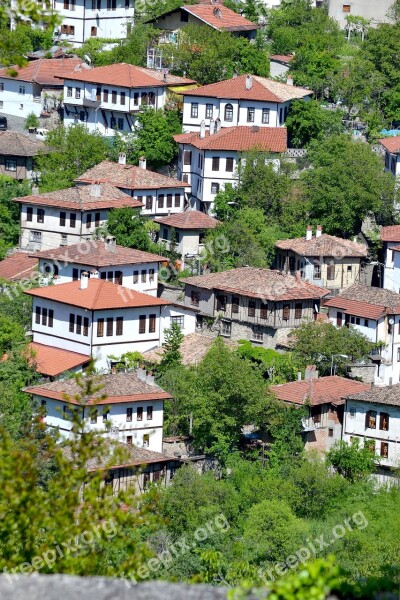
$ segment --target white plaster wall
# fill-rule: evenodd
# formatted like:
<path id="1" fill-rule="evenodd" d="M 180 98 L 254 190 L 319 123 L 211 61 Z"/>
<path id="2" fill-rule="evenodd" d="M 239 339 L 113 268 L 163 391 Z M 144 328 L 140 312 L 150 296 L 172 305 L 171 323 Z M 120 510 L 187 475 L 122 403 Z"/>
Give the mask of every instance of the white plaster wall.
<path id="1" fill-rule="evenodd" d="M 165 338 L 164 333 L 165 329 L 171 328 L 172 322 L 171 317 L 184 316 L 184 325 L 182 332 L 185 336 L 195 332 L 196 328 L 196 316 L 197 312 L 192 310 L 189 307 L 168 305 L 162 309 L 161 320 L 161 330 L 160 345 L 164 344 Z"/>
<path id="2" fill-rule="evenodd" d="M 18 78 L 14 79 L 0 78 L 0 84 L 4 84 L 4 90 L 0 92 L 0 102 L 4 102 L 0 109 L 0 114 L 2 113 L 24 118 L 26 118 L 31 112 L 38 116 L 39 116 L 42 110 L 42 107 L 40 93 L 41 88 L 37 90 L 38 92 L 35 97 L 33 86 L 31 83 L 18 80 Z M 25 93 L 19 93 L 20 87 L 25 88 Z"/>

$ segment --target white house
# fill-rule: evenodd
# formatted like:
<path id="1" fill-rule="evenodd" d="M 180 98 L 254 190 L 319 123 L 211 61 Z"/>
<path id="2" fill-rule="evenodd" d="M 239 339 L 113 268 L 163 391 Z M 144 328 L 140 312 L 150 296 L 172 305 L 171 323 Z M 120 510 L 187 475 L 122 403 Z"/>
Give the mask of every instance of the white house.
<path id="1" fill-rule="evenodd" d="M 179 324 L 184 335 L 191 333 L 195 330 L 195 311 L 169 302 L 151 295 L 142 293 L 98 278 L 89 278 L 85 272 L 79 281 L 30 289 L 25 292 L 33 297 L 33 311 L 32 324 L 33 342 L 66 350 L 95 358 L 97 369 L 108 370 L 112 362 L 126 352 L 135 351 L 142 352 L 160 346 L 165 338 L 163 332 L 174 320 Z"/>
<path id="2" fill-rule="evenodd" d="M 171 242 L 175 243 L 175 251 L 179 253 L 182 259 L 182 266 L 183 270 L 187 261 L 192 258 L 198 258 L 204 247 L 204 241 L 205 235 L 208 229 L 214 229 L 219 223 L 219 221 L 210 216 L 195 210 L 188 210 L 184 212 L 166 217 L 155 219 L 155 222 L 160 224 L 159 240 L 165 244 L 169 251 L 171 248 Z M 175 233 L 175 239 L 173 239 L 173 230 Z"/>
<path id="3" fill-rule="evenodd" d="M 121 154 L 118 163 L 107 161 L 103 161 L 87 171 L 75 181 L 79 184 L 86 184 L 100 182 L 106 182 L 118 188 L 142 203 L 142 215 L 148 217 L 162 216 L 180 212 L 189 206 L 191 194 L 189 185 L 177 179 L 146 169 L 146 161 L 143 156 L 139 162 L 139 166 L 127 165 L 125 154 Z"/>
<path id="4" fill-rule="evenodd" d="M 62 246 L 72 245 L 84 240 L 92 238 L 95 231 L 106 223 L 109 211 L 114 208 L 121 208 L 125 207 L 142 208 L 142 203 L 124 193 L 117 188 L 107 183 L 101 183 L 85 186 L 80 186 L 42 194 L 37 193 L 13 199 L 21 205 L 20 218 L 21 227 L 20 242 L 20 248 L 32 251 L 53 249 Z"/>
<path id="5" fill-rule="evenodd" d="M 398 177 L 400 176 L 400 136 L 394 136 L 379 140 L 381 144 L 385 150 L 385 171 L 390 172 L 395 176 Z"/>
<path id="6" fill-rule="evenodd" d="M 63 90 L 63 77 L 84 68 L 82 60 L 75 57 L 67 58 L 47 59 L 43 58 L 30 62 L 24 67 L 0 68 L 0 114 L 11 115 L 26 118 L 31 112 L 39 117 L 43 111 L 49 112 L 61 106 Z M 17 76 L 11 74 L 15 69 Z"/>
<path id="7" fill-rule="evenodd" d="M 64 122 L 66 126 L 81 122 L 85 124 L 89 131 L 98 131 L 102 134 L 112 136 L 116 131 L 125 132 L 130 132 L 134 129 L 135 121 L 135 115 L 142 107 L 151 107 L 155 109 L 164 108 L 167 104 L 169 95 L 167 91 L 175 86 L 194 85 L 194 81 L 189 79 L 168 74 L 123 63 L 119 63 L 101 67 L 97 67 L 64 79 Z"/>
<path id="8" fill-rule="evenodd" d="M 323 303 L 329 310 L 329 318 L 336 327 L 352 326 L 358 331 L 366 336 L 369 341 L 382 344 L 382 349 L 375 351 L 371 357 L 377 366 L 375 381 L 375 385 L 389 385 L 400 381 L 400 295 L 394 292 L 380 288 L 357 285 L 348 288 L 335 297 Z"/>
<path id="9" fill-rule="evenodd" d="M 147 377 L 144 371 L 120 373 L 96 376 L 94 383 L 102 388 L 95 392 L 85 405 L 79 404 L 75 397 L 82 391 L 75 379 L 65 379 L 53 382 L 41 383 L 36 386 L 25 388 L 24 391 L 32 395 L 33 399 L 43 410 L 45 423 L 50 427 L 58 430 L 63 437 L 71 437 L 72 422 L 71 418 L 74 410 L 78 410 L 83 421 L 84 430 L 98 433 L 111 439 L 157 452 L 162 452 L 164 409 L 164 400 L 171 399 L 170 395 L 154 383 L 154 378 Z"/>
<path id="10" fill-rule="evenodd" d="M 394 249 L 400 245 L 400 225 L 395 225 L 391 226 L 381 227 L 380 236 L 382 242 L 383 250 L 384 271 L 383 274 L 383 287 L 389 290 L 400 291 L 400 286 L 399 259 L 398 252 Z"/>
<path id="11" fill-rule="evenodd" d="M 312 95 L 312 91 L 266 78 L 250 75 L 242 75 L 230 79 L 181 92 L 184 96 L 183 117 L 183 132 L 199 131 L 202 120 L 212 128 L 217 120 L 223 128 L 236 126 L 283 127 L 290 107 L 291 101 L 297 99 L 310 100 Z"/>
<path id="12" fill-rule="evenodd" d="M 343 434 L 343 439 L 349 443 L 354 439 L 359 439 L 361 446 L 368 445 L 379 458 L 379 466 L 398 469 L 400 465 L 400 384 L 387 387 L 377 388 L 355 394 L 349 394 L 346 401 L 344 417 Z"/>
<path id="13" fill-rule="evenodd" d="M 285 128 L 252 126 L 252 127 L 241 126 L 219 129 L 216 133 L 211 126 L 207 132 L 203 123 L 200 131 L 175 135 L 174 139 L 179 143 L 178 170 L 178 178 L 191 185 L 192 193 L 192 204 L 197 203 L 203 212 L 212 214 L 215 196 L 228 183 L 235 185 L 238 179 L 238 171 L 242 152 L 254 150 L 277 154 L 287 151 L 287 133 Z M 269 156 L 267 160 L 272 160 Z"/>
<path id="14" fill-rule="evenodd" d="M 157 296 L 159 267 L 162 262 L 169 261 L 165 257 L 142 251 L 117 245 L 114 237 L 108 236 L 105 241 L 93 240 L 85 241 L 79 244 L 36 253 L 31 256 L 39 258 L 39 271 L 43 274 L 43 278 L 57 285 L 79 280 L 83 272 L 88 272 L 90 278 L 96 278 L 118 284 L 135 291 Z"/>

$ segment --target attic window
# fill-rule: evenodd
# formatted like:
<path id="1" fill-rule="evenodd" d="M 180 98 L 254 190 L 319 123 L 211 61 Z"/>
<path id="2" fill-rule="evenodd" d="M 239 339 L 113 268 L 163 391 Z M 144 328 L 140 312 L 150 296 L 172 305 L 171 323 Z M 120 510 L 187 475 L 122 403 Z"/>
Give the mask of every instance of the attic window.
<path id="1" fill-rule="evenodd" d="M 346 13 L 350 13 L 351 11 L 351 5 L 349 4 L 343 4 L 342 9 L 343 12 Z"/>

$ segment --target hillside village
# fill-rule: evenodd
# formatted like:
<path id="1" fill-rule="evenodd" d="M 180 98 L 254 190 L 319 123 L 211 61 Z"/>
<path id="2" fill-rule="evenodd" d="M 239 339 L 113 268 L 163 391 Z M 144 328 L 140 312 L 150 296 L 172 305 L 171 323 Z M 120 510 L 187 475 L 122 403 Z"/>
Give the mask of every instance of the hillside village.
<path id="1" fill-rule="evenodd" d="M 184 6 L 175 0 L 148 3 L 128 0 L 71 0 L 30 8 L 11 0 L 0 8 L 0 476 L 3 483 L 0 499 L 0 568 L 8 582 L 21 575 L 61 573 L 121 578 L 129 587 L 147 580 L 220 586 L 240 595 L 261 587 L 270 598 L 393 598 L 399 584 L 398 518 L 400 450 L 400 230 L 398 184 L 400 173 L 400 3 L 352 2 L 198 0 Z M 74 551 L 55 552 L 75 540 Z"/>

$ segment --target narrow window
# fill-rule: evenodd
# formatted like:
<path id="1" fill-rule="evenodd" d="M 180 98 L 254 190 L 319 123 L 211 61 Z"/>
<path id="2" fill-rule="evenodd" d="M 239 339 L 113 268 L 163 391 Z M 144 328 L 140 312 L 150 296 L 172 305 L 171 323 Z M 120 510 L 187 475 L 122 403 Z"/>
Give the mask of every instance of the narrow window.
<path id="1" fill-rule="evenodd" d="M 145 334 L 146 330 L 146 316 L 144 315 L 140 315 L 139 318 L 139 334 Z"/>
<path id="2" fill-rule="evenodd" d="M 49 309 L 48 318 L 48 326 L 52 328 L 53 326 L 54 315 L 54 311 L 53 309 Z"/>
<path id="3" fill-rule="evenodd" d="M 141 281 L 142 283 L 146 283 L 147 279 L 147 270 L 142 270 L 141 273 Z"/>
<path id="4" fill-rule="evenodd" d="M 112 103 L 115 104 L 117 103 L 117 92 L 116 90 L 112 90 Z"/>
<path id="5" fill-rule="evenodd" d="M 126 421 L 128 422 L 132 422 L 132 417 L 133 409 L 130 407 L 129 406 L 126 410 Z"/>
<path id="6" fill-rule="evenodd" d="M 192 291 L 191 294 L 191 304 L 195 306 L 198 306 L 199 304 L 199 293 L 195 291 Z"/>
<path id="7" fill-rule="evenodd" d="M 41 320 L 41 308 L 37 306 L 35 312 L 35 322 L 36 324 L 40 324 Z"/>
<path id="8" fill-rule="evenodd" d="M 104 89 L 103 92 L 103 101 L 104 103 L 108 103 L 108 96 L 109 94 L 108 89 Z"/>
<path id="9" fill-rule="evenodd" d="M 99 318 L 97 321 L 97 337 L 103 337 L 104 333 L 104 318 Z"/>
<path id="10" fill-rule="evenodd" d="M 37 209 L 37 222 L 40 223 L 44 223 L 44 219 L 45 213 L 44 209 Z"/>
<path id="11" fill-rule="evenodd" d="M 153 416 L 153 406 L 147 406 L 147 420 L 152 420 Z"/>
<path id="12" fill-rule="evenodd" d="M 149 333 L 154 333 L 156 330 L 156 315 L 154 314 L 150 314 L 149 319 Z"/>
<path id="13" fill-rule="evenodd" d="M 366 416 L 365 427 L 367 428 L 376 429 L 376 418 L 377 414 L 376 411 L 371 410 L 366 412 Z"/>
<path id="14" fill-rule="evenodd" d="M 60 212 L 59 223 L 59 225 L 63 227 L 64 226 L 66 225 L 66 212 Z"/>
<path id="15" fill-rule="evenodd" d="M 164 206 L 164 194 L 159 194 L 158 199 L 158 208 L 163 208 Z"/>
<path id="16" fill-rule="evenodd" d="M 191 105 L 191 118 L 198 118 L 198 103 L 196 102 L 192 102 Z"/>
<path id="17" fill-rule="evenodd" d="M 116 320 L 116 335 L 118 336 L 122 336 L 123 334 L 123 317 L 117 317 Z"/>
<path id="18" fill-rule="evenodd" d="M 137 407 L 137 421 L 142 421 L 143 419 L 143 407 Z"/>
<path id="19" fill-rule="evenodd" d="M 254 122 L 255 112 L 255 108 L 253 107 L 248 107 L 247 112 L 247 122 Z"/>
<path id="20" fill-rule="evenodd" d="M 234 159 L 232 157 L 228 157 L 227 159 L 226 157 L 226 172 L 233 172 L 234 163 Z"/>
<path id="21" fill-rule="evenodd" d="M 88 336 L 89 326 L 89 321 L 88 317 L 84 317 L 83 322 L 83 334 L 84 336 Z"/>
<path id="22" fill-rule="evenodd" d="M 74 213 L 70 213 L 70 226 L 71 228 L 75 228 L 76 224 L 76 214 Z"/>
<path id="23" fill-rule="evenodd" d="M 120 285 L 122 285 L 123 280 L 123 276 L 122 271 L 116 271 L 115 274 L 115 284 Z"/>
<path id="24" fill-rule="evenodd" d="M 86 219 L 86 227 L 87 229 L 91 228 L 92 219 L 92 215 L 91 214 L 87 214 Z"/>
<path id="25" fill-rule="evenodd" d="M 239 312 L 239 297 L 237 296 L 232 296 L 232 313 L 234 314 L 238 314 Z"/>
<path id="26" fill-rule="evenodd" d="M 191 158 L 192 152 L 187 150 L 185 150 L 184 153 L 184 165 L 191 165 Z"/>
<path id="27" fill-rule="evenodd" d="M 146 196 L 146 209 L 151 211 L 153 203 L 153 199 L 152 196 Z"/>
<path id="28" fill-rule="evenodd" d="M 72 275 L 73 281 L 77 281 L 79 278 L 79 270 L 77 268 L 73 268 Z"/>
<path id="29" fill-rule="evenodd" d="M 212 171 L 219 171 L 220 165 L 220 158 L 218 157 L 212 157 Z"/>
<path id="30" fill-rule="evenodd" d="M 77 315 L 76 320 L 76 332 L 77 334 L 81 334 L 82 330 L 82 317 L 79 315 Z"/>
<path id="31" fill-rule="evenodd" d="M 388 443 L 386 442 L 381 442 L 381 451 L 380 453 L 381 457 L 386 458 L 388 458 Z"/>
<path id="32" fill-rule="evenodd" d="M 97 423 L 98 413 L 97 408 L 91 407 L 90 410 L 90 421 L 92 424 L 96 424 Z"/>
<path id="33" fill-rule="evenodd" d="M 249 317 L 253 317 L 255 316 L 256 308 L 256 304 L 254 300 L 250 300 L 248 303 L 248 315 Z"/>
<path id="34" fill-rule="evenodd" d="M 99 227 L 100 225 L 100 220 L 101 216 L 99 212 L 95 213 L 95 227 Z"/>
<path id="35" fill-rule="evenodd" d="M 213 115 L 213 104 L 206 104 L 206 108 L 205 117 L 211 119 Z"/>
<path id="36" fill-rule="evenodd" d="M 290 314 L 290 305 L 288 304 L 284 304 L 283 307 L 283 317 L 282 315 L 283 320 L 289 320 Z"/>
<path id="37" fill-rule="evenodd" d="M 153 269 L 149 269 L 149 282 L 154 282 L 155 274 L 155 270 Z"/>
<path id="38" fill-rule="evenodd" d="M 42 311 L 42 325 L 47 326 L 47 308 L 43 308 Z"/>
<path id="39" fill-rule="evenodd" d="M 335 279 L 335 265 L 333 264 L 329 264 L 327 267 L 327 280 L 329 280 L 331 281 Z"/>
<path id="40" fill-rule="evenodd" d="M 121 92 L 120 95 L 120 103 L 121 105 L 125 105 L 126 95 L 126 93 L 125 92 Z"/>
<path id="41" fill-rule="evenodd" d="M 343 317 L 342 312 L 337 312 L 337 316 L 336 323 L 337 321 L 337 326 L 340 327 L 342 326 L 342 319 Z"/>
<path id="42" fill-rule="evenodd" d="M 262 111 L 262 124 L 269 124 L 270 114 L 270 109 L 267 108 L 263 108 Z"/>
<path id="43" fill-rule="evenodd" d="M 126 437 L 126 441 L 127 445 L 132 445 L 133 443 L 133 438 L 131 435 Z"/>
<path id="44" fill-rule="evenodd" d="M 302 303 L 296 303 L 295 306 L 295 319 L 301 319 L 302 317 Z"/>
<path id="45" fill-rule="evenodd" d="M 380 414 L 380 418 L 379 429 L 383 431 L 388 431 L 389 427 L 389 414 L 384 412 L 381 412 Z"/>
<path id="46" fill-rule="evenodd" d="M 144 436 L 143 434 L 143 448 L 148 448 L 149 446 L 149 436 L 150 438 L 149 434 L 145 434 Z"/>
<path id="47" fill-rule="evenodd" d="M 32 222 L 33 220 L 33 208 L 31 207 L 27 207 L 27 221 Z"/>
<path id="48" fill-rule="evenodd" d="M 172 194 L 167 194 L 167 208 L 171 208 L 172 206 Z"/>
<path id="49" fill-rule="evenodd" d="M 106 334 L 108 337 L 113 336 L 113 319 L 112 317 L 108 317 L 106 323 L 107 323 L 106 328 Z"/>
<path id="50" fill-rule="evenodd" d="M 69 332 L 74 332 L 75 320 L 75 315 L 71 313 L 70 312 L 69 319 Z"/>
<path id="51" fill-rule="evenodd" d="M 136 284 L 138 283 L 139 277 L 139 271 L 135 270 L 134 272 L 133 270 L 133 283 Z"/>
<path id="52" fill-rule="evenodd" d="M 229 122 L 233 121 L 233 105 L 229 103 L 225 105 L 224 114 L 224 120 Z"/>

